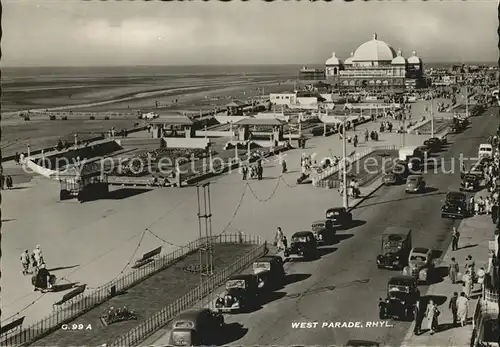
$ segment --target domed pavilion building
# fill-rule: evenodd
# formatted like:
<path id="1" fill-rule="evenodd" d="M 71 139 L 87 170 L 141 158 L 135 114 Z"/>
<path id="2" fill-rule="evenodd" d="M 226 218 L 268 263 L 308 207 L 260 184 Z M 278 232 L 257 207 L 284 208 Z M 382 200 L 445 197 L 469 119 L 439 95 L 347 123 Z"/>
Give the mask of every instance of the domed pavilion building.
<path id="1" fill-rule="evenodd" d="M 421 59 L 417 56 L 415 50 L 408 59 L 404 58 L 403 54 L 401 50 L 396 51 L 385 42 L 378 39 L 377 34 L 374 34 L 373 39 L 362 44 L 343 62 L 337 57 L 335 51 L 332 55 L 326 62 L 325 74 L 328 82 L 343 90 L 369 89 L 374 90 L 388 90 L 386 89 L 399 90 L 417 87 L 423 82 L 423 64 Z"/>

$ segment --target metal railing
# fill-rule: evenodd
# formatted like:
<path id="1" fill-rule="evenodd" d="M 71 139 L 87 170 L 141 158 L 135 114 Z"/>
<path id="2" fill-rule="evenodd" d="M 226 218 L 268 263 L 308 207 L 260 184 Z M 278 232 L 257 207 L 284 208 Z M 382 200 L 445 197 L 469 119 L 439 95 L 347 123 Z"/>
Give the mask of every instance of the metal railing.
<path id="1" fill-rule="evenodd" d="M 264 254 L 267 250 L 267 244 L 265 242 L 248 252 L 234 263 L 211 277 L 207 278 L 206 282 L 200 285 L 171 304 L 165 307 L 128 332 L 113 342 L 110 346 L 132 346 L 136 345 L 160 329 L 181 312 L 195 305 L 221 285 L 232 275 L 241 271 L 250 265 L 256 259 Z"/>
<path id="2" fill-rule="evenodd" d="M 15 346 L 28 344 L 50 333 L 61 326 L 62 324 L 70 322 L 89 310 L 103 303 L 111 298 L 111 288 L 115 287 L 116 293 L 123 292 L 150 277 L 156 273 L 174 264 L 182 258 L 197 251 L 202 246 L 207 243 L 206 238 L 202 238 L 193 241 L 186 245 L 170 253 L 162 255 L 144 266 L 124 274 L 94 290 L 90 291 L 86 291 L 80 294 L 60 305 L 53 305 L 54 312 L 45 318 L 19 331 L 3 334 L 0 340 L 0 345 L 4 345 Z M 263 244 L 262 238 L 256 236 L 241 234 L 224 234 L 212 237 L 212 243 L 238 243 Z"/>

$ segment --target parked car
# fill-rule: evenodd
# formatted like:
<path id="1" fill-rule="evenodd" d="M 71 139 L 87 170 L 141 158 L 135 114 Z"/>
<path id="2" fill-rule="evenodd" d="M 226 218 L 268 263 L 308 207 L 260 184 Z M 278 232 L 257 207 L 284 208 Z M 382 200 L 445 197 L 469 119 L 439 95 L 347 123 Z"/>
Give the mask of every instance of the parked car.
<path id="1" fill-rule="evenodd" d="M 404 270 L 403 274 L 408 276 L 412 276 L 416 278 L 418 282 L 428 282 L 433 273 L 434 267 L 432 256 L 432 251 L 427 248 L 417 247 L 412 249 L 409 255 L 408 266 Z"/>
<path id="2" fill-rule="evenodd" d="M 436 137 L 433 137 L 426 140 L 422 143 L 429 148 L 431 152 L 438 152 L 441 148 L 442 144 L 440 139 Z"/>
<path id="3" fill-rule="evenodd" d="M 294 258 L 313 259 L 317 257 L 317 245 L 316 240 L 313 233 L 309 231 L 301 231 L 293 234 L 291 240 L 289 247 L 284 251 L 284 256 L 288 258 Z"/>
<path id="4" fill-rule="evenodd" d="M 286 274 L 283 265 L 283 259 L 279 256 L 270 256 L 264 256 L 254 261 L 252 268 L 253 268 L 253 272 L 258 278 L 259 285 L 260 289 L 266 290 L 270 290 L 278 288 L 282 286 L 285 280 Z"/>
<path id="5" fill-rule="evenodd" d="M 413 320 L 414 312 L 416 303 L 420 298 L 420 293 L 417 286 L 416 278 L 409 276 L 395 276 L 388 281 L 387 288 L 387 296 L 384 301 L 381 297 L 379 300 L 379 318 L 382 319 L 392 318 L 399 319 Z"/>
<path id="6" fill-rule="evenodd" d="M 409 175 L 406 182 L 406 187 L 405 189 L 406 193 L 420 193 L 424 191 L 426 186 L 426 183 L 422 175 Z"/>
<path id="7" fill-rule="evenodd" d="M 332 241 L 335 235 L 336 231 L 334 227 L 333 221 L 329 219 L 321 220 L 315 221 L 311 224 L 311 228 L 314 235 L 316 239 L 318 245 L 322 245 L 328 242 Z"/>
<path id="8" fill-rule="evenodd" d="M 460 190 L 461 191 L 477 192 L 480 188 L 480 184 L 481 180 L 478 176 L 479 175 L 469 174 L 465 174 L 462 179 Z"/>
<path id="9" fill-rule="evenodd" d="M 173 319 L 169 345 L 174 346 L 200 346 L 217 344 L 219 336 L 224 333 L 224 318 L 222 315 L 207 308 L 203 308 L 201 309 L 192 309 L 182 312 Z"/>
<path id="10" fill-rule="evenodd" d="M 408 256 L 412 246 L 411 229 L 400 227 L 389 227 L 382 233 L 381 247 L 381 251 L 376 260 L 378 268 L 403 269 L 406 264 L 407 266 Z"/>
<path id="11" fill-rule="evenodd" d="M 216 299 L 215 306 L 218 311 L 226 313 L 243 312 L 258 306 L 258 298 L 259 290 L 263 285 L 255 274 L 238 274 L 230 277 L 225 286 L 225 291 Z"/>
<path id="12" fill-rule="evenodd" d="M 326 219 L 328 219 L 332 221 L 334 225 L 347 226 L 352 222 L 352 213 L 347 211 L 345 207 L 337 207 L 335 208 L 331 208 L 326 211 Z"/>
<path id="13" fill-rule="evenodd" d="M 452 191 L 447 193 L 444 204 L 441 208 L 441 218 L 466 218 L 468 211 L 467 206 L 466 195 L 461 192 L 454 192 Z"/>

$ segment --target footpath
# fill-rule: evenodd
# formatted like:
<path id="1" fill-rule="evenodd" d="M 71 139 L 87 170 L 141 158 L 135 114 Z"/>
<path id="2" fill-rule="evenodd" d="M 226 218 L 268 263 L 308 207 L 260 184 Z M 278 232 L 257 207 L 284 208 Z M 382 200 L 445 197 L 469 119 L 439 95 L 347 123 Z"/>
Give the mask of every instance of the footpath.
<path id="1" fill-rule="evenodd" d="M 461 282 L 453 284 L 448 277 L 444 277 L 442 282 L 431 285 L 426 293 L 426 297 L 433 300 L 439 307 L 440 312 L 439 319 L 439 330 L 432 336 L 427 329 L 427 319 L 423 320 L 422 327 L 423 333 L 417 336 L 413 332 L 414 322 L 405 337 L 402 346 L 414 347 L 427 346 L 456 347 L 469 346 L 473 330 L 472 319 L 481 290 L 479 284 L 475 284 L 469 302 L 467 317 L 467 325 L 463 327 L 453 325 L 452 313 L 449 307 L 449 300 L 455 291 L 459 294 L 464 290 Z M 465 258 L 470 255 L 475 262 L 476 270 L 482 267 L 488 271 L 489 242 L 494 240 L 494 226 L 489 215 L 478 215 L 463 220 L 458 228 L 460 233 L 459 250 L 452 251 L 451 244 L 442 258 L 440 266 L 448 268 L 453 256 L 460 265 L 460 273 L 464 273 Z M 476 196 L 485 196 L 486 192 L 480 191 Z"/>
<path id="2" fill-rule="evenodd" d="M 24 249 L 32 250 L 37 244 L 41 245 L 50 270 L 61 280 L 61 284 L 72 283 L 86 284 L 89 291 L 93 290 L 119 275 L 130 272 L 128 263 L 142 254 L 163 245 L 162 253 L 169 253 L 190 242 L 198 237 L 197 202 L 195 188 L 172 188 L 156 189 L 123 199 L 107 199 L 83 204 L 58 202 L 59 183 L 36 178 L 21 189 L 3 192 L 4 246 L 2 262 L 2 301 L 3 325 L 21 317 L 25 317 L 23 328 L 51 314 L 53 302 L 60 300 L 66 292 L 41 294 L 33 291 L 29 276 L 21 276 L 19 258 Z M 270 158 L 264 165 L 264 179 L 260 181 L 242 181 L 241 175 L 232 173 L 211 179 L 212 225 L 213 233 L 224 232 L 232 234 L 241 232 L 271 241 L 277 226 L 281 226 L 287 237 L 299 229 L 308 230 L 311 221 L 323 218 L 325 211 L 317 206 L 342 206 L 342 198 L 336 189 L 315 188 L 311 185 L 296 185 L 296 179 L 300 174 L 300 159 L 303 152 L 314 156 L 319 163 L 322 157 L 342 156 L 342 143 L 337 134 L 330 137 L 314 137 L 307 142 L 306 149 L 288 151 L 284 155 L 290 172 L 282 176 L 278 158 Z M 348 153 L 364 150 L 373 145 L 390 145 L 398 147 L 402 145 L 402 135 L 394 133 L 381 133 L 378 141 L 361 142 L 356 150 L 350 143 L 347 149 Z M 356 132 L 361 139 L 364 129 L 379 131 L 381 119 L 357 127 Z M 427 136 L 405 134 L 405 145 L 420 145 Z M 362 198 L 380 185 L 380 181 L 376 180 L 361 189 Z M 350 201 L 351 207 L 357 202 Z"/>

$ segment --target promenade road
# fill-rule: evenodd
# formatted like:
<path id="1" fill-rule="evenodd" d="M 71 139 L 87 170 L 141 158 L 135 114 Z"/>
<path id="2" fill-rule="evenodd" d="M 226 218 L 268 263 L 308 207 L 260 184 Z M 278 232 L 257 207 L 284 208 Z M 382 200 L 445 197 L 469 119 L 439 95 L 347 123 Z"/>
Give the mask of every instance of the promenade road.
<path id="1" fill-rule="evenodd" d="M 390 327 L 366 327 L 367 322 L 378 321 L 378 297 L 385 297 L 387 280 L 400 272 L 377 269 L 375 259 L 380 250 L 380 235 L 389 226 L 411 227 L 413 231 L 413 246 L 429 247 L 438 253 L 447 249 L 451 238 L 451 228 L 459 222 L 440 218 L 440 208 L 447 189 L 459 189 L 460 173 L 444 174 L 431 172 L 424 175 L 428 185 L 433 190 L 421 195 L 407 196 L 403 186 L 383 187 L 353 211 L 357 226 L 341 232 L 340 242 L 327 250 L 321 259 L 310 262 L 294 262 L 287 265 L 287 272 L 298 277 L 310 277 L 282 288 L 283 297 L 265 305 L 262 309 L 250 314 L 226 316 L 227 323 L 239 322 L 248 331 L 243 337 L 233 342 L 234 345 L 341 345 L 350 339 L 361 339 L 377 341 L 384 346 L 400 346 L 412 323 L 389 321 Z M 472 128 L 461 134 L 450 136 L 451 144 L 446 152 L 441 153 L 445 164 L 450 165 L 452 158 L 458 158 L 462 152 L 465 156 L 475 156 L 478 144 L 497 127 L 499 120 L 492 115 L 495 110 L 489 110 L 486 115 L 472 119 Z M 321 328 L 322 322 L 359 322 L 365 328 Z M 319 322 L 319 327 L 315 329 L 293 329 L 292 324 L 301 322 Z M 316 199 L 315 209 L 322 211 L 329 206 L 321 199 Z M 303 214 L 303 222 L 295 222 L 301 226 L 310 220 L 309 215 Z M 154 343 L 166 343 L 168 334 Z M 304 211 L 308 210 L 307 205 L 310 201 L 304 201 Z M 422 286 L 421 290 L 424 294 L 429 286 Z M 289 218 L 298 220 L 289 213 Z"/>
<path id="2" fill-rule="evenodd" d="M 3 323 L 10 321 L 14 317 L 26 316 L 25 326 L 48 315 L 54 302 L 60 299 L 65 292 L 41 294 L 33 291 L 30 278 L 21 274 L 20 254 L 25 248 L 31 252 L 36 245 L 40 244 L 48 267 L 57 277 L 61 284 L 79 282 L 93 289 L 129 270 L 127 263 L 138 258 L 145 252 L 162 245 L 165 253 L 198 238 L 196 188 L 168 189 L 157 189 L 121 199 L 108 199 L 80 204 L 76 201 L 58 202 L 59 183 L 36 177 L 27 188 L 3 192 L 2 219 L 3 217 L 2 298 Z M 211 189 L 212 211 L 212 225 L 214 234 L 225 230 L 230 233 L 239 231 L 272 239 L 277 226 L 281 226 L 288 236 L 300 229 L 309 228 L 311 221 L 324 217 L 325 208 L 339 204 L 338 191 L 317 188 L 307 185 L 295 186 L 295 180 L 299 176 L 301 151 L 293 150 L 286 153 L 286 158 L 290 172 L 279 181 L 280 166 L 273 162 L 265 163 L 264 180 L 243 182 L 238 174 L 225 175 L 215 178 Z M 342 147 L 338 136 L 314 138 L 307 143 L 305 153 L 317 153 L 317 158 L 336 155 L 341 157 Z M 401 143 L 401 134 L 382 134 L 376 145 L 397 145 Z M 421 143 L 424 137 L 415 135 L 406 135 L 406 143 Z M 371 122 L 356 128 L 361 136 L 364 128 L 378 129 L 379 125 Z M 164 243 L 149 232 L 145 232 L 146 227 L 169 243 Z M 358 150 L 362 151 L 368 147 L 362 142 Z M 348 146 L 348 153 L 353 151 L 352 146 Z"/>

